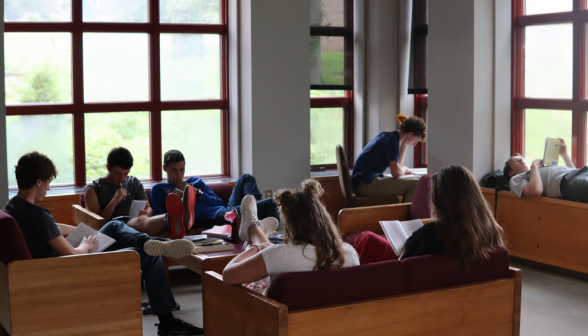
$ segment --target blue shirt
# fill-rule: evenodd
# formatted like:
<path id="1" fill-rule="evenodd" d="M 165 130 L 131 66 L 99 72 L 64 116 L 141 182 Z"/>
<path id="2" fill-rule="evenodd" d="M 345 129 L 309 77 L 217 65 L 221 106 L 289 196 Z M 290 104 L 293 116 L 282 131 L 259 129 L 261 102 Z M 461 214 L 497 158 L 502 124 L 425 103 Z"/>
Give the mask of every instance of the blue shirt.
<path id="1" fill-rule="evenodd" d="M 194 209 L 195 211 L 195 220 L 203 220 L 214 219 L 218 213 L 220 211 L 226 208 L 227 204 L 221 199 L 198 177 L 191 177 L 184 182 L 186 182 L 194 187 L 203 191 L 203 197 L 196 201 Z M 162 214 L 167 212 L 166 207 L 166 197 L 175 190 L 177 186 L 171 183 L 165 183 L 161 182 L 152 186 L 151 191 L 151 204 L 154 215 Z"/>
<path id="2" fill-rule="evenodd" d="M 376 177 L 383 177 L 383 173 L 390 165 L 391 161 L 399 162 L 399 135 L 397 131 L 391 132 L 383 132 L 376 136 L 373 140 L 369 142 L 360 154 L 355 162 L 352 177 L 352 187 L 356 188 L 360 186 L 362 182 L 369 185 Z"/>

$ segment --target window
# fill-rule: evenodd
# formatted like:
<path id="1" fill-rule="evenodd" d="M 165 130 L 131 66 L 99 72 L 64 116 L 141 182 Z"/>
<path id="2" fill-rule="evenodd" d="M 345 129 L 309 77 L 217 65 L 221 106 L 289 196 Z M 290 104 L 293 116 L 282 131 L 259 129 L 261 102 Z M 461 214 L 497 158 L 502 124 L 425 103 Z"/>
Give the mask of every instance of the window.
<path id="1" fill-rule="evenodd" d="M 586 42 L 588 19 L 588 12 L 585 0 L 513 0 L 513 70 L 512 81 L 513 105 L 511 123 L 511 153 L 523 153 L 529 161 L 543 157 L 545 137 L 554 137 L 563 138 L 568 146 L 568 152 L 576 166 L 586 165 L 586 133 L 588 102 L 586 98 Z M 560 159 L 560 165 L 566 164 Z"/>
<path id="2" fill-rule="evenodd" d="M 107 153 L 112 147 L 123 146 L 132 151 L 135 161 L 131 174 L 142 179 L 157 181 L 162 179 L 162 155 L 169 149 L 181 149 L 187 160 L 187 175 L 227 176 L 229 172 L 228 133 L 228 27 L 227 0 L 5 0 L 5 71 L 7 118 L 7 145 L 10 188 L 16 186 L 13 169 L 19 157 L 29 151 L 36 150 L 46 154 L 53 160 L 60 172 L 55 184 L 85 186 L 87 182 L 104 175 Z"/>
<path id="3" fill-rule="evenodd" d="M 340 143 L 346 151 L 350 166 L 353 162 L 353 32 L 353 0 L 311 0 L 311 49 L 310 61 L 311 67 L 310 82 L 311 110 L 311 168 L 315 170 L 336 169 L 336 156 L 335 147 Z"/>

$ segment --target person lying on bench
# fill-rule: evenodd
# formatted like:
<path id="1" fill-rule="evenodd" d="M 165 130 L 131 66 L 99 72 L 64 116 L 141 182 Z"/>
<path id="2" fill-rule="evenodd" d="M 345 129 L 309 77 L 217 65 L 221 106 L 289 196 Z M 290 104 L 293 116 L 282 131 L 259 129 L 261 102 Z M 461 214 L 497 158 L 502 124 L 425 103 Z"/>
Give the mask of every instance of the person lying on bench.
<path id="1" fill-rule="evenodd" d="M 164 155 L 164 163 L 163 168 L 167 176 L 167 183 L 163 182 L 153 185 L 151 192 L 152 206 L 154 215 L 170 212 L 170 204 L 175 208 L 180 206 L 180 197 L 174 193 L 183 194 L 176 189 L 185 190 L 192 189 L 196 190 L 197 200 L 193 205 L 194 221 L 185 223 L 185 232 L 193 225 L 199 228 L 210 228 L 216 225 L 230 224 L 225 218 L 225 214 L 234 210 L 241 213 L 240 204 L 242 199 L 248 195 L 253 196 L 257 204 L 258 218 L 263 219 L 278 216 L 277 206 L 272 199 L 261 199 L 261 194 L 257 186 L 256 179 L 251 175 L 247 174 L 241 175 L 236 182 L 227 204 L 211 190 L 200 177 L 191 177 L 184 181 L 185 167 L 186 163 L 183 154 L 177 150 L 169 150 Z"/>
<path id="2" fill-rule="evenodd" d="M 69 225 L 57 224 L 48 209 L 34 204 L 42 201 L 50 187 L 50 183 L 57 175 L 57 171 L 52 161 L 46 156 L 37 152 L 30 152 L 20 158 L 15 168 L 15 174 L 19 190 L 16 196 L 9 200 L 5 207 L 5 211 L 15 219 L 20 227 L 30 252 L 33 258 L 44 258 L 61 256 L 85 254 L 94 247 L 97 241 L 97 237 L 85 237 L 78 247 L 74 248 L 63 236 L 72 232 L 75 228 Z M 104 251 L 132 250 L 138 253 L 140 257 L 142 279 L 154 314 L 159 317 L 158 335 L 162 336 L 185 335 L 203 335 L 203 330 L 172 316 L 172 310 L 177 306 L 170 288 L 164 269 L 161 256 L 176 258 L 186 257 L 193 253 L 194 247 L 193 242 L 186 240 L 169 241 L 161 238 L 151 237 L 144 233 L 140 233 L 119 221 L 112 221 L 101 227 L 100 232 L 117 240 L 114 244 L 109 247 Z"/>
<path id="3" fill-rule="evenodd" d="M 244 284 L 265 279 L 286 272 L 296 272 L 332 269 L 359 265 L 357 253 L 349 244 L 343 242 L 334 223 L 323 204 L 318 200 L 324 192 L 318 181 L 310 179 L 302 182 L 302 189 L 282 189 L 275 194 L 274 199 L 279 208 L 281 219 L 286 225 L 285 244 L 275 245 L 269 242 L 268 236 L 277 226 L 277 220 L 273 221 L 265 220 L 259 221 L 256 215 L 256 202 L 252 196 L 247 196 L 242 200 L 239 233 L 240 239 L 247 242 L 245 251 L 230 261 L 223 271 L 223 281 L 232 284 Z M 265 294 L 269 284 L 267 280 L 259 292 Z"/>
<path id="4" fill-rule="evenodd" d="M 402 165 L 407 147 L 416 145 L 419 141 L 425 143 L 427 135 L 427 127 L 423 119 L 416 117 L 410 117 L 401 123 L 398 131 L 388 132 L 382 132 L 366 145 L 355 161 L 352 177 L 352 187 L 358 197 L 388 195 L 403 196 L 403 202 L 411 202 L 419 180 L 418 176 L 407 178 L 398 179 L 405 175 L 411 175 L 412 171 L 407 167 Z M 384 177 L 383 172 L 389 168 L 393 178 Z"/>
<path id="5" fill-rule="evenodd" d="M 511 157 L 506 163 L 504 169 L 504 175 L 511 177 L 509 184 L 510 191 L 521 198 L 526 197 L 539 197 L 543 196 L 555 198 L 561 198 L 572 201 L 588 203 L 588 167 L 585 166 L 580 169 L 576 169 L 567 152 L 567 146 L 561 137 L 560 153 L 567 167 L 559 166 L 550 166 L 542 167 L 542 159 L 537 159 L 532 162 L 530 166 L 523 156 L 516 154 Z"/>
<path id="6" fill-rule="evenodd" d="M 153 211 L 149 205 L 148 198 L 142 185 L 138 178 L 128 175 L 133 165 L 133 157 L 129 150 L 123 147 L 115 147 L 108 153 L 106 168 L 108 172 L 105 177 L 101 177 L 88 185 L 85 190 L 85 207 L 108 221 L 115 218 L 124 222 L 129 226 L 140 232 L 144 232 L 151 236 L 170 237 L 173 228 L 173 224 L 179 222 L 178 217 L 188 217 L 193 214 L 189 205 L 191 196 L 193 201 L 194 195 L 190 195 L 183 201 L 185 207 L 175 208 L 170 213 L 170 218 L 166 215 L 153 216 Z M 132 218 L 128 217 L 133 200 L 142 200 L 147 201 L 146 209 L 140 211 L 138 217 Z"/>
<path id="7" fill-rule="evenodd" d="M 430 194 L 431 213 L 434 221 L 423 226 L 413 233 L 406 242 L 404 250 L 399 259 L 424 255 L 439 254 L 445 253 L 462 267 L 472 267 L 487 259 L 494 246 L 504 246 L 503 231 L 494 219 L 490 208 L 484 197 L 476 179 L 468 169 L 457 165 L 451 165 L 442 168 L 431 177 Z M 371 232 L 362 232 L 354 242 L 354 247 L 357 251 L 362 264 L 398 259 L 389 241 Z"/>

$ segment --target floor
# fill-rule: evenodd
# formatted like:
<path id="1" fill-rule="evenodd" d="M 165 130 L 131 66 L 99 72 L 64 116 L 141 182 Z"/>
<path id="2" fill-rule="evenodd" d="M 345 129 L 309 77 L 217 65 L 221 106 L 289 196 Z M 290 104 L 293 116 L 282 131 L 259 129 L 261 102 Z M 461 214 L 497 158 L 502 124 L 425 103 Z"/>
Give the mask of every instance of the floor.
<path id="1" fill-rule="evenodd" d="M 510 266 L 523 269 L 523 283 L 521 321 L 521 336 L 559 335 L 576 336 L 588 336 L 588 276 L 582 277 L 567 275 L 519 262 L 512 262 Z M 202 292 L 201 279 L 199 275 L 180 266 L 172 268 L 170 272 L 172 290 L 178 302 L 181 306 L 181 311 L 173 312 L 175 316 L 198 326 L 202 326 Z M 155 336 L 158 328 L 153 325 L 159 321 L 153 316 L 143 316 L 143 335 Z M 147 301 L 145 293 L 143 293 L 143 301 Z"/>

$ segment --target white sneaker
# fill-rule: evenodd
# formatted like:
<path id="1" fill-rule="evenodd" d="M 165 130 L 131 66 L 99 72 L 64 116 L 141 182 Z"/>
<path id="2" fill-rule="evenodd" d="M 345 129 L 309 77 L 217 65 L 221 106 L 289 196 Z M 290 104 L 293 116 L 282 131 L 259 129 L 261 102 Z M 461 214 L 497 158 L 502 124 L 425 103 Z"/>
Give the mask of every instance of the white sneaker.
<path id="1" fill-rule="evenodd" d="M 268 217 L 259 221 L 260 227 L 267 238 L 270 238 L 272 234 L 276 231 L 279 225 L 279 221 L 274 217 Z"/>
<path id="2" fill-rule="evenodd" d="M 180 259 L 186 257 L 190 255 L 194 252 L 195 247 L 193 242 L 188 240 L 180 239 L 175 240 L 162 241 L 158 240 L 150 240 L 145 243 L 143 247 L 144 251 L 149 255 L 154 256 L 163 256 L 168 257 L 174 259 Z"/>
<path id="3" fill-rule="evenodd" d="M 239 236 L 240 240 L 245 241 L 249 241 L 248 230 L 249 226 L 254 223 L 258 223 L 257 210 L 257 205 L 255 197 L 251 195 L 248 195 L 243 198 L 240 209 L 241 209 L 241 221 L 239 229 Z"/>

